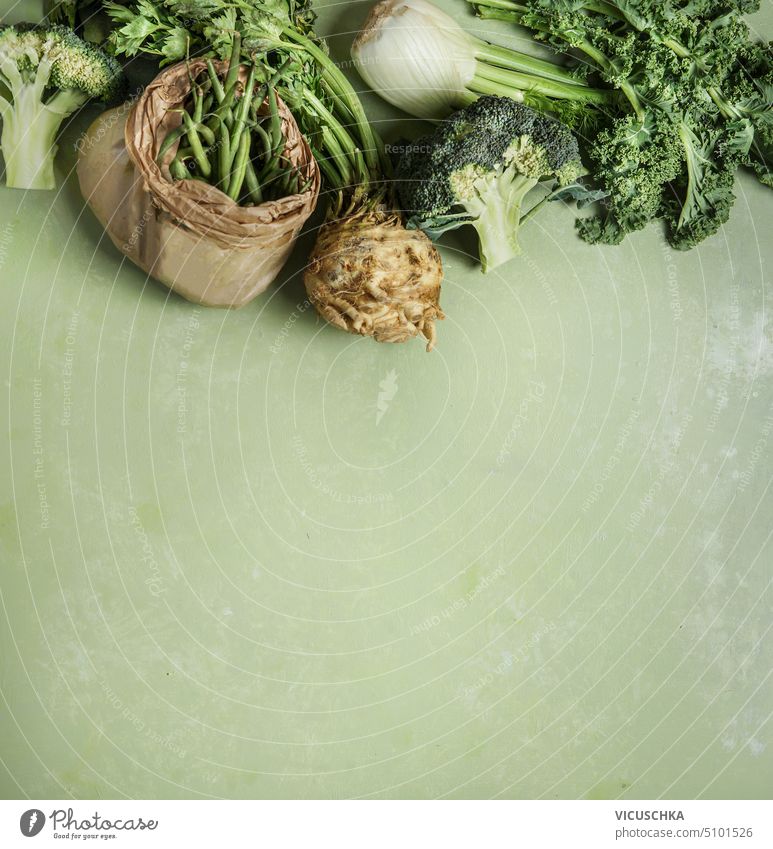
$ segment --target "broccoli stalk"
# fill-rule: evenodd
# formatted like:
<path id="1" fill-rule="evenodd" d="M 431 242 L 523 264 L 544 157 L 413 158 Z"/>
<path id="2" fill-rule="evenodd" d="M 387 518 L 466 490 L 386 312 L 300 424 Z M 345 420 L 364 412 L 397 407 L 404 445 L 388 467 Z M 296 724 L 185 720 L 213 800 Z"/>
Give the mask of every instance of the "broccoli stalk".
<path id="1" fill-rule="evenodd" d="M 92 98 L 112 99 L 121 91 L 123 82 L 120 68 L 114 60 L 79 39 L 69 30 L 63 27 L 42 28 L 22 26 L 0 28 L 0 115 L 3 124 L 0 140 L 5 166 L 6 185 L 11 188 L 50 190 L 55 188 L 54 160 L 57 149 L 56 139 L 63 122 Z"/>
<path id="2" fill-rule="evenodd" d="M 538 178 L 522 174 L 513 165 L 487 173 L 473 167 L 453 175 L 452 182 L 459 205 L 469 217 L 463 222 L 471 224 L 477 232 L 479 240 L 479 253 L 482 269 L 485 273 L 506 263 L 521 253 L 518 237 L 521 223 L 524 214 L 522 210 L 526 197 L 539 182 Z"/>
<path id="3" fill-rule="evenodd" d="M 60 91 L 45 103 L 42 96 L 50 78 L 51 63 L 42 60 L 31 79 L 26 81 L 13 62 L 3 57 L 0 61 L 0 81 L 12 92 L 10 101 L 0 96 L 0 114 L 2 118 L 2 132 L 0 142 L 3 152 L 8 187 L 30 189 L 55 189 L 54 158 L 57 150 L 56 139 L 63 120 L 77 110 L 89 99 L 75 89 Z"/>

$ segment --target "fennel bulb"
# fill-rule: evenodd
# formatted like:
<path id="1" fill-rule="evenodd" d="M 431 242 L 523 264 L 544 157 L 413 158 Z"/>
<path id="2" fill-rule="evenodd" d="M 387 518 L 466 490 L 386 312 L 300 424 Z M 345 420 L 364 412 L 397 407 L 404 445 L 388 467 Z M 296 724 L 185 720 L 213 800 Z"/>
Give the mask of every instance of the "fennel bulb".
<path id="1" fill-rule="evenodd" d="M 459 23 L 428 0 L 383 0 L 374 7 L 352 47 L 352 56 L 363 80 L 387 101 L 415 117 L 433 120 L 441 118 L 473 102 L 482 95 L 501 95 L 556 114 L 571 124 L 584 119 L 587 108 L 607 103 L 611 93 L 590 88 L 577 73 L 555 63 L 485 42 L 466 32 Z"/>

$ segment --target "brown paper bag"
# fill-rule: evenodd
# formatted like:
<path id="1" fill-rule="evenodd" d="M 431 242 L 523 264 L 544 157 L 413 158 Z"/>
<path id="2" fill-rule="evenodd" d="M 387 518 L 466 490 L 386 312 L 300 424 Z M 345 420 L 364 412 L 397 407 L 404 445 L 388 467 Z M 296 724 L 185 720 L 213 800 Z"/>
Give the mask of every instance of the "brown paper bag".
<path id="1" fill-rule="evenodd" d="M 167 167 L 178 147 L 174 145 L 160 168 L 155 159 L 168 132 L 181 124 L 181 114 L 169 111 L 181 106 L 190 90 L 188 66 L 182 62 L 162 72 L 129 110 L 124 106 L 106 112 L 92 124 L 81 143 L 77 171 L 82 194 L 117 248 L 147 273 L 187 299 L 206 306 L 241 307 L 267 289 L 286 262 L 301 229 L 316 206 L 320 188 L 320 172 L 309 147 L 286 105 L 279 99 L 287 156 L 312 183 L 307 192 L 256 206 L 240 206 L 218 189 L 195 179 L 172 182 Z M 189 63 L 194 76 L 205 66 L 201 59 Z"/>

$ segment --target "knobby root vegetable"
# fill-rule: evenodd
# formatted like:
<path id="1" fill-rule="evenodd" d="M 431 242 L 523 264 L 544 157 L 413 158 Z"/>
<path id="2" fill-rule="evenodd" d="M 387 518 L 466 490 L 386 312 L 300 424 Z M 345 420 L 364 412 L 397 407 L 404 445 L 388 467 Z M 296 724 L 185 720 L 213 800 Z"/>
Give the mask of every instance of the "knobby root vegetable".
<path id="1" fill-rule="evenodd" d="M 439 304 L 442 275 L 442 266 L 438 251 L 422 231 L 405 229 L 399 216 L 382 212 L 371 212 L 360 216 L 329 221 L 321 229 L 304 276 L 304 281 L 309 298 L 321 315 L 331 324 L 350 333 L 371 337 L 380 342 L 401 343 L 421 334 L 428 340 L 427 351 L 432 351 L 436 340 L 435 322 L 445 317 Z"/>

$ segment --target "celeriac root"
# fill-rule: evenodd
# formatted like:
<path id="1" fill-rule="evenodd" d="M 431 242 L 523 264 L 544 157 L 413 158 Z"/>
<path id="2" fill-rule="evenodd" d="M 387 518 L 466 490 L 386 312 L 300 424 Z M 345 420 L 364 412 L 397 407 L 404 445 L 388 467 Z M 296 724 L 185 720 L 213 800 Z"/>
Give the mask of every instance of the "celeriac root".
<path id="1" fill-rule="evenodd" d="M 439 303 L 442 275 L 442 263 L 436 248 L 425 234 L 417 230 L 407 230 L 398 215 L 373 212 L 326 223 L 321 229 L 304 276 L 307 293 L 318 311 L 328 322 L 348 332 L 372 337 L 378 342 L 401 343 L 422 334 L 428 341 L 427 350 L 432 351 L 436 341 L 435 321 L 445 318 Z"/>

